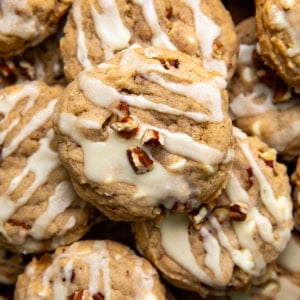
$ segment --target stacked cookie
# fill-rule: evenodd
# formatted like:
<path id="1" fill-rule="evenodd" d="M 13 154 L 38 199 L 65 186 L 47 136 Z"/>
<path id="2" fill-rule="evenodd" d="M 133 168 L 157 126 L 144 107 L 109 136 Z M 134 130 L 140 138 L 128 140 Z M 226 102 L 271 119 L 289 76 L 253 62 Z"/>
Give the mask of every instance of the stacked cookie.
<path id="1" fill-rule="evenodd" d="M 197 297 L 236 297 L 250 287 L 247 297 L 278 297 L 284 294 L 278 287 L 288 282 L 298 297 L 297 272 L 289 258 L 296 260 L 297 236 L 291 234 L 298 206 L 292 204 L 292 194 L 298 196 L 298 169 L 292 177 L 297 189 L 292 191 L 285 161 L 292 172 L 300 150 L 298 127 L 298 82 L 286 78 L 295 76 L 297 61 L 293 61 L 292 73 L 278 71 L 272 63 L 273 52 L 263 42 L 268 31 L 258 29 L 271 7 L 272 13 L 280 12 L 275 28 L 277 45 L 288 22 L 293 22 L 298 8 L 294 1 L 280 1 L 264 5 L 257 1 L 257 23 L 254 17 L 234 27 L 232 17 L 220 0 L 184 0 L 178 1 L 130 0 L 102 0 L 45 2 L 23 0 L 1 2 L 0 33 L 0 115 L 1 166 L 0 170 L 0 244 L 3 254 L 0 264 L 0 283 L 13 284 L 19 274 L 14 293 L 14 299 L 69 299 L 73 300 L 126 299 L 183 299 L 185 291 L 196 292 Z M 297 31 L 288 31 L 283 39 L 289 59 L 286 64 L 287 70 L 293 57 L 297 58 Z M 127 230 L 130 221 L 132 235 Z"/>

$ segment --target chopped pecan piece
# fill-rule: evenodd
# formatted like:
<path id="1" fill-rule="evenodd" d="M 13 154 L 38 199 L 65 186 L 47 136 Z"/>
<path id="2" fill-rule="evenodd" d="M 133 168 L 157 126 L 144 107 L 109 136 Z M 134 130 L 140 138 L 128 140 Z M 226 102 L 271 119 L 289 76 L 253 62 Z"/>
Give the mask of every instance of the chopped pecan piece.
<path id="1" fill-rule="evenodd" d="M 15 77 L 16 75 L 16 67 L 14 62 L 10 61 L 5 61 L 1 63 L 0 64 L 0 73 L 4 78 L 8 78 Z"/>
<path id="2" fill-rule="evenodd" d="M 171 209 L 172 212 L 187 212 L 192 210 L 192 206 L 191 201 L 188 201 L 184 203 L 180 203 L 176 202 Z"/>
<path id="3" fill-rule="evenodd" d="M 158 131 L 150 129 L 147 129 L 144 133 L 141 140 L 141 143 L 145 145 L 151 145 L 155 146 L 164 145 L 165 141 L 165 136 L 161 133 Z"/>
<path id="4" fill-rule="evenodd" d="M 121 111 L 124 116 L 125 117 L 129 115 L 130 114 L 129 110 L 129 106 L 126 102 L 122 101 L 121 100 L 118 106 L 118 110 Z"/>
<path id="5" fill-rule="evenodd" d="M 21 221 L 13 219 L 11 219 L 6 222 L 10 224 L 13 226 L 21 227 L 26 230 L 30 230 L 31 228 L 31 226 Z"/>
<path id="6" fill-rule="evenodd" d="M 153 161 L 149 156 L 144 150 L 137 146 L 134 146 L 127 149 L 127 156 L 131 166 L 136 173 L 139 174 L 143 174 L 148 172 L 152 170 L 153 166 Z"/>
<path id="7" fill-rule="evenodd" d="M 100 293 L 99 292 L 91 296 L 89 290 L 83 289 L 79 290 L 77 290 L 73 295 L 72 293 L 71 300 L 104 300 L 104 296 Z"/>
<path id="8" fill-rule="evenodd" d="M 189 213 L 189 218 L 191 221 L 195 229 L 196 228 L 198 230 L 200 229 L 202 225 L 205 221 L 207 218 L 209 211 L 207 207 L 206 206 L 202 206 L 197 210 L 195 211 L 190 214 Z"/>
<path id="9" fill-rule="evenodd" d="M 126 139 L 129 139 L 136 135 L 139 129 L 138 125 L 137 124 L 132 117 L 128 116 L 126 117 L 124 117 L 121 121 L 112 123 L 111 122 L 110 127 L 114 130 L 122 137 Z"/>
<path id="10" fill-rule="evenodd" d="M 265 163 L 268 167 L 274 168 L 274 166 L 276 159 L 276 154 L 277 154 L 275 149 L 268 149 L 268 150 L 264 152 L 259 154 L 259 156 Z"/>
<path id="11" fill-rule="evenodd" d="M 232 203 L 230 206 L 230 211 L 229 215 L 231 220 L 236 221 L 244 221 L 247 217 L 248 210 L 248 206 L 246 203 L 240 202 L 236 202 L 238 203 Z"/>

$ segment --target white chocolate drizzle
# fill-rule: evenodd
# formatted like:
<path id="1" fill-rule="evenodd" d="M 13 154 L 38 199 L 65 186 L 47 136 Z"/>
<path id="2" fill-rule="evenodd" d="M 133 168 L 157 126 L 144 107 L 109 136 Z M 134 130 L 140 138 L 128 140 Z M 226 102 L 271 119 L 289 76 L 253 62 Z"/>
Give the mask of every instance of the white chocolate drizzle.
<path id="1" fill-rule="evenodd" d="M 150 27 L 152 32 L 152 38 L 151 42 L 153 46 L 157 46 L 167 48 L 171 50 L 177 50 L 176 46 L 171 42 L 167 34 L 161 29 L 156 12 L 153 0 L 133 0 L 134 3 L 139 5 L 142 7 L 143 15 L 147 23 Z"/>
<path id="2" fill-rule="evenodd" d="M 91 5 L 91 10 L 96 32 L 100 40 L 101 40 L 105 55 L 105 60 L 110 58 L 114 55 L 117 50 L 121 50 L 129 46 L 129 41 L 131 37 L 130 31 L 125 27 L 120 16 L 117 5 L 115 0 L 97 0 L 102 10 L 102 14 L 99 14 L 95 7 Z"/>
<path id="3" fill-rule="evenodd" d="M 191 9 L 193 13 L 195 26 L 200 44 L 200 48 L 202 53 L 204 66 L 210 70 L 221 72 L 220 73 L 223 77 L 227 77 L 227 68 L 224 61 L 220 60 L 213 59 L 213 51 L 214 41 L 220 36 L 221 32 L 220 27 L 204 14 L 201 10 L 201 0 L 183 0 Z"/>
<path id="4" fill-rule="evenodd" d="M 1 119 L 0 124 L 1 126 L 6 121 L 9 115 L 14 109 L 20 101 L 26 98 L 28 98 L 25 106 L 21 112 L 21 115 L 25 115 L 28 110 L 33 106 L 36 100 L 40 93 L 40 89 L 38 84 L 37 82 L 33 82 L 23 86 L 23 87 L 15 92 L 11 93 L 2 94 L 0 97 L 0 112 L 4 117 Z M 3 141 L 4 138 L 0 138 L 0 142 L 4 142 Z"/>
<path id="5" fill-rule="evenodd" d="M 2 148 L 2 157 L 4 158 L 8 156 L 14 152 L 25 138 L 31 134 L 47 121 L 52 115 L 57 99 L 54 99 L 49 102 L 46 108 L 41 110 L 37 112 L 18 134 L 18 135 L 14 137 L 10 144 Z M 7 134 L 7 132 L 4 133 Z"/>
<path id="6" fill-rule="evenodd" d="M 65 211 L 66 208 L 71 205 L 75 198 L 75 193 L 70 182 L 68 181 L 63 181 L 56 186 L 55 191 L 53 195 L 49 197 L 47 209 L 36 219 L 30 231 L 31 236 L 37 239 L 42 239 L 45 231 L 51 222 L 60 214 Z"/>
<path id="7" fill-rule="evenodd" d="M 54 132 L 51 128 L 47 133 L 45 137 L 39 140 L 40 145 L 38 150 L 30 156 L 25 167 L 23 169 L 20 174 L 13 178 L 7 190 L 0 197 L 0 226 L 2 234 L 5 234 L 3 226 L 3 223 L 9 219 L 15 212 L 17 208 L 25 204 L 38 187 L 44 184 L 47 180 L 51 172 L 60 165 L 57 153 L 50 148 L 50 144 L 54 136 Z M 11 199 L 11 196 L 18 187 L 22 182 L 30 173 L 34 173 L 34 179 L 32 183 L 23 193 L 18 199 L 14 200 Z"/>
<path id="8" fill-rule="evenodd" d="M 292 206 L 289 198 L 282 196 L 275 198 L 271 185 L 270 185 L 256 162 L 247 143 L 245 134 L 235 128 L 234 134 L 239 140 L 238 146 L 241 150 L 249 162 L 258 183 L 260 190 L 260 199 L 268 211 L 277 220 L 277 226 L 273 227 L 271 221 L 259 211 L 256 203 L 253 203 L 247 192 L 242 186 L 236 176 L 232 173 L 229 179 L 224 195 L 226 194 L 231 203 L 244 202 L 248 207 L 248 211 L 246 220 L 242 222 L 231 222 L 232 228 L 237 238 L 238 243 L 232 243 L 223 227 L 213 215 L 209 215 L 207 221 L 216 233 L 216 238 L 207 228 L 205 224 L 200 228 L 199 234 L 203 237 L 203 246 L 206 250 L 204 260 L 204 264 L 214 275 L 214 280 L 199 267 L 192 251 L 189 239 L 189 219 L 184 215 L 180 215 L 172 214 L 164 218 L 159 224 L 162 245 L 167 255 L 192 274 L 208 285 L 217 286 L 222 286 L 226 285 L 225 279 L 221 267 L 221 246 L 227 250 L 231 257 L 235 265 L 239 266 L 244 271 L 255 276 L 262 274 L 266 266 L 266 262 L 260 250 L 255 235 L 259 235 L 263 242 L 273 245 L 275 249 L 279 252 L 283 251 L 290 237 L 292 214 Z M 287 255 L 285 260 L 284 254 L 281 259 L 285 264 L 292 255 L 292 253 L 297 253 L 299 246 L 295 247 L 295 243 L 291 242 L 290 251 L 287 247 Z M 300 267 L 296 263 L 295 268 L 300 271 Z"/>
<path id="9" fill-rule="evenodd" d="M 81 11 L 80 0 L 74 0 L 72 8 L 72 13 L 73 19 L 77 29 L 77 58 L 83 68 L 87 69 L 91 67 L 92 65 L 88 57 L 88 51 L 86 47 L 85 34 L 83 28 L 83 23 Z"/>
<path id="10" fill-rule="evenodd" d="M 37 35 L 38 31 L 37 17 L 33 14 L 28 4 L 28 0 L 1 0 L 0 31 L 1 35 L 16 36 L 25 39 L 33 38 Z"/>
<path id="11" fill-rule="evenodd" d="M 61 113 L 59 122 L 59 126 L 62 133 L 68 135 L 78 144 L 82 147 L 84 156 L 84 173 L 90 181 L 99 182 L 108 184 L 115 181 L 115 180 L 136 186 L 136 192 L 133 197 L 136 199 L 143 199 L 143 203 L 162 201 L 172 204 L 174 199 L 185 202 L 187 195 L 191 194 L 190 188 L 183 178 L 183 177 L 170 173 L 155 160 L 154 169 L 149 173 L 137 175 L 132 169 L 126 156 L 127 149 L 131 146 L 138 145 L 138 140 L 134 139 L 126 140 L 119 137 L 112 129 L 108 128 L 108 138 L 103 142 L 94 142 L 87 139 L 79 132 L 78 128 L 87 128 L 87 122 L 83 121 L 72 115 L 67 113 Z M 94 129 L 97 125 L 96 121 L 93 127 Z M 102 128 L 98 125 L 99 131 Z M 155 185 L 155 189 L 151 188 Z"/>

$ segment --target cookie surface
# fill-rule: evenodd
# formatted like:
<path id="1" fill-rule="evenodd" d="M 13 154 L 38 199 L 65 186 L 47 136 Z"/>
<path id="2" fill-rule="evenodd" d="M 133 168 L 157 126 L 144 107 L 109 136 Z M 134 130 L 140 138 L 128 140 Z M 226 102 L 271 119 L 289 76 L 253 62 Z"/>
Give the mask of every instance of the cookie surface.
<path id="1" fill-rule="evenodd" d="M 145 49 L 141 48 L 130 48 L 118 54 L 112 59 L 92 70 L 82 72 L 76 80 L 67 87 L 56 107 L 54 118 L 54 126 L 58 136 L 60 158 L 70 174 L 76 191 L 84 199 L 90 202 L 110 218 L 114 220 L 132 220 L 152 218 L 161 213 L 160 205 L 168 209 L 178 210 L 188 210 L 212 199 L 218 194 L 225 183 L 231 166 L 232 142 L 232 133 L 231 122 L 227 114 L 227 95 L 224 89 L 225 81 L 204 69 L 188 55 L 167 49 L 150 47 Z"/>
<path id="2" fill-rule="evenodd" d="M 274 72 L 265 65 L 257 51 L 257 38 L 254 17 L 244 21 L 237 26 L 237 30 L 240 42 L 240 48 L 237 71 L 229 85 L 230 108 L 235 124 L 250 135 L 255 135 L 259 137 L 270 146 L 275 148 L 285 159 L 289 160 L 300 154 L 300 104 L 299 97 L 291 92 L 289 88 Z"/>
<path id="3" fill-rule="evenodd" d="M 293 225 L 292 218 L 292 205 L 290 197 L 290 188 L 285 166 L 276 162 L 273 151 L 269 148 L 256 137 L 248 137 L 236 129 L 237 143 L 233 168 L 228 184 L 224 191 L 219 198 L 215 207 L 204 206 L 189 216 L 185 214 L 171 214 L 159 220 L 140 223 L 133 223 L 133 229 L 137 243 L 138 250 L 154 264 L 168 281 L 178 287 L 196 292 L 203 296 L 210 294 L 219 295 L 229 290 L 245 287 L 252 279 L 263 275 L 268 265 L 275 260 L 284 249 L 290 237 L 290 233 Z"/>
<path id="4" fill-rule="evenodd" d="M 0 182 L 0 202 L 1 208 L 0 221 L 1 243 L 17 252 L 38 252 L 53 249 L 59 245 L 71 242 L 81 237 L 90 227 L 93 222 L 97 220 L 97 214 L 91 207 L 77 197 L 72 187 L 67 174 L 60 162 L 56 150 L 56 144 L 51 119 L 55 104 L 62 91 L 60 86 L 50 87 L 42 82 L 35 81 L 27 84 L 13 86 L 1 90 L 0 110 L 1 114 L 0 129 L 1 155 Z"/>
<path id="5" fill-rule="evenodd" d="M 7 57 L 19 54 L 29 47 L 36 45 L 45 39 L 46 37 L 55 32 L 59 21 L 71 4 L 73 0 L 60 0 L 56 1 L 52 0 L 45 1 L 27 0 L 3 0 L 1 3 L 0 30 L 0 57 Z"/>
<path id="6" fill-rule="evenodd" d="M 219 0 L 205 0 L 201 1 L 179 0 L 158 1 L 130 0 L 132 1 L 116 0 L 111 1 L 103 0 L 99 1 L 91 0 L 75 0 L 65 28 L 65 36 L 60 43 L 64 60 L 66 77 L 71 81 L 83 69 L 102 62 L 112 57 L 117 52 L 137 43 L 144 47 L 153 46 L 163 47 L 173 50 L 177 49 L 193 56 L 203 58 L 204 63 L 209 69 L 219 71 L 229 78 L 233 75 L 235 67 L 237 50 L 237 41 L 231 17 Z"/>
<path id="7" fill-rule="evenodd" d="M 45 255 L 40 260 L 34 259 L 26 268 L 24 274 L 20 275 L 16 287 L 15 296 L 15 300 L 38 299 L 136 299 L 153 299 L 162 300 L 166 299 L 165 294 L 165 290 L 159 279 L 158 273 L 148 261 L 136 255 L 132 250 L 121 244 L 111 241 L 106 240 L 104 241 L 83 241 L 77 242 L 68 247 L 59 247 L 53 255 Z"/>
<path id="8" fill-rule="evenodd" d="M 256 0 L 256 18 L 258 35 L 262 56 L 265 62 L 272 68 L 290 85 L 295 88 L 296 92 L 300 93 L 300 36 L 299 21 L 300 5 L 299 1 L 269 0 Z"/>

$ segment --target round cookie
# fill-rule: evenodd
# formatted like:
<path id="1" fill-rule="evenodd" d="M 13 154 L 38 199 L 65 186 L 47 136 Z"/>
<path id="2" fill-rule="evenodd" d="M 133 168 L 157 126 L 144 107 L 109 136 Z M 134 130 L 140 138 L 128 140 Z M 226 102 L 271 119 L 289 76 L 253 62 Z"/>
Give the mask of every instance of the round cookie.
<path id="1" fill-rule="evenodd" d="M 294 186 L 293 196 L 293 200 L 294 218 L 294 225 L 296 230 L 300 231 L 300 158 L 298 158 L 297 162 L 296 167 L 291 177 L 291 182 L 292 182 Z"/>
<path id="2" fill-rule="evenodd" d="M 2 247 L 0 249 L 0 284 L 10 285 L 14 284 L 17 280 L 18 275 L 21 274 L 24 270 L 25 261 L 25 257 L 19 254 L 15 254 Z"/>
<path id="3" fill-rule="evenodd" d="M 138 256 L 129 248 L 116 242 L 107 240 L 103 241 L 83 241 L 77 242 L 68 247 L 62 247 L 57 249 L 53 255 L 45 255 L 40 260 L 35 259 L 27 266 L 24 273 L 19 276 L 16 286 L 15 295 L 15 300 L 38 299 L 59 299 L 63 300 L 72 299 L 141 299 L 153 299 L 162 300 L 166 299 L 165 294 L 165 290 L 159 279 L 158 273 L 148 261 Z"/>
<path id="4" fill-rule="evenodd" d="M 231 115 L 236 125 L 250 135 L 255 135 L 259 137 L 270 146 L 275 148 L 285 159 L 289 160 L 300 154 L 300 102 L 299 96 L 293 95 L 287 85 L 271 70 L 263 63 L 257 51 L 257 41 L 254 17 L 244 21 L 237 26 L 237 30 L 240 42 L 240 48 L 237 71 L 232 80 L 229 86 L 230 106 Z"/>
<path id="5" fill-rule="evenodd" d="M 284 0 L 256 0 L 256 18 L 258 37 L 261 49 L 262 58 L 264 59 L 265 63 L 275 70 L 290 86 L 294 87 L 296 92 L 300 93 L 300 33 L 299 24 L 300 2 L 294 0 L 290 1 Z"/>
<path id="6" fill-rule="evenodd" d="M 24 50 L 41 42 L 48 36 L 56 31 L 60 19 L 65 13 L 72 3 L 72 0 L 57 0 L 59 1 L 49 0 L 45 1 L 41 0 L 2 0 L 1 3 L 0 30 L 0 57 L 10 57 L 22 53 Z"/>
<path id="7" fill-rule="evenodd" d="M 268 265 L 273 262 L 284 249 L 290 237 L 290 232 L 293 225 L 292 218 L 292 206 L 290 198 L 290 188 L 285 166 L 277 162 L 273 151 L 256 137 L 248 137 L 236 128 L 235 133 L 237 142 L 233 167 L 227 186 L 218 199 L 215 207 L 203 206 L 192 214 L 170 214 L 155 221 L 151 220 L 141 223 L 133 223 L 133 230 L 140 253 L 151 261 L 169 282 L 180 288 L 196 292 L 205 297 L 209 294 L 219 295 L 229 291 L 247 286 L 251 280 L 263 276 Z"/>
<path id="8" fill-rule="evenodd" d="M 227 94 L 225 90 L 225 80 L 200 66 L 198 61 L 183 53 L 162 48 L 151 47 L 146 49 L 138 47 L 122 51 L 112 59 L 91 70 L 83 71 L 65 90 L 56 107 L 54 118 L 54 127 L 58 135 L 59 150 L 60 158 L 71 176 L 76 192 L 85 200 L 90 202 L 112 220 L 133 220 L 153 218 L 161 213 L 163 207 L 176 211 L 189 210 L 215 198 L 225 183 L 232 164 L 232 133 L 231 122 L 227 114 Z"/>
<path id="9" fill-rule="evenodd" d="M 59 41 L 61 34 L 57 34 L 48 38 L 37 46 L 29 48 L 19 55 L 11 58 L 0 59 L 0 88 L 3 88 L 7 86 L 26 81 L 39 80 L 43 81 L 49 85 L 54 85 L 58 84 L 65 85 L 66 81 L 64 76 L 62 59 L 60 54 Z"/>
<path id="10" fill-rule="evenodd" d="M 144 47 L 155 46 L 181 51 L 193 56 L 203 58 L 204 65 L 211 70 L 220 72 L 229 79 L 232 75 L 235 69 L 237 49 L 237 40 L 232 19 L 220 0 L 170 0 L 166 1 L 150 0 L 132 0 L 128 1 L 120 0 L 87 0 L 75 0 L 65 28 L 65 36 L 61 41 L 62 54 L 65 65 L 65 73 L 68 80 L 72 81 L 80 71 L 111 58 L 115 53 L 128 47 L 133 44 L 139 44 Z"/>
<path id="11" fill-rule="evenodd" d="M 66 172 L 60 162 L 56 151 L 57 147 L 51 120 L 52 115 L 57 99 L 61 94 L 62 90 L 60 86 L 50 87 L 42 82 L 35 81 L 30 83 L 5 88 L 0 91 L 0 112 L 1 116 L 0 127 L 1 160 L 0 177 L 0 243 L 17 252 L 30 253 L 50 250 L 78 239 L 98 220 L 98 215 L 95 210 L 76 196 Z"/>

